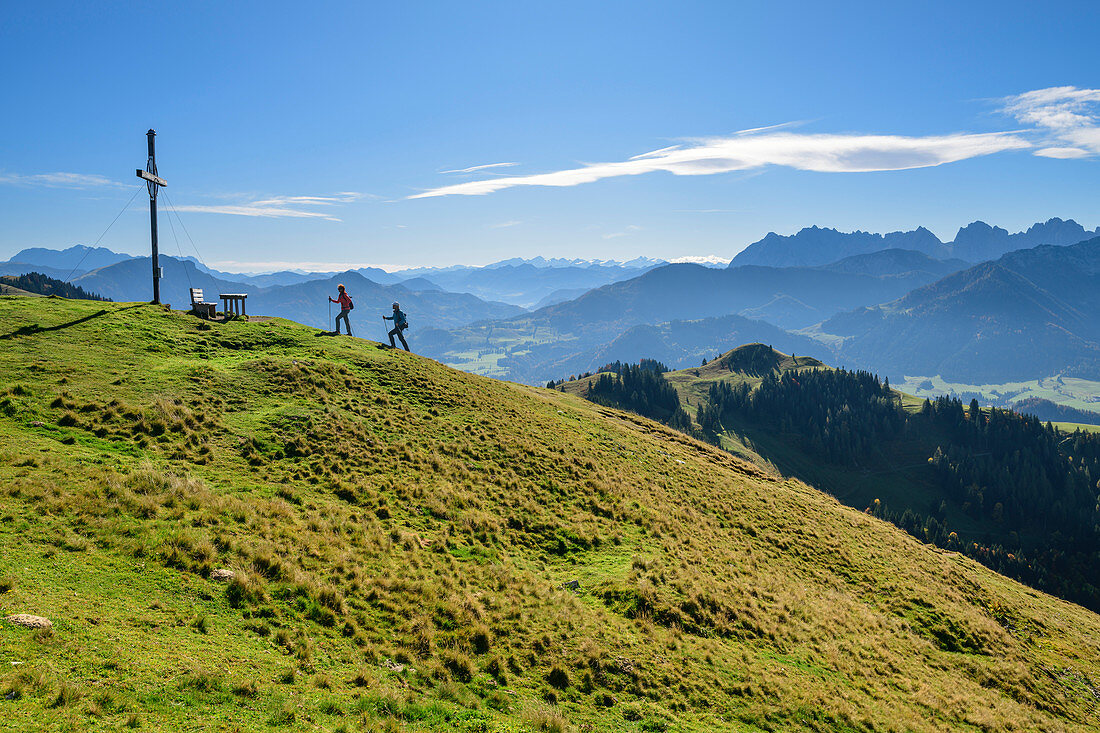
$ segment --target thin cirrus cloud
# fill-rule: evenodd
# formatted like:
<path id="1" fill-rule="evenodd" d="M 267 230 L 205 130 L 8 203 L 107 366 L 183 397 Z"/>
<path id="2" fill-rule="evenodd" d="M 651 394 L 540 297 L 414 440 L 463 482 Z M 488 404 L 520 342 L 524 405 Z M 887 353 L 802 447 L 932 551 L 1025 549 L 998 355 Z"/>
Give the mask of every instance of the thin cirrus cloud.
<path id="1" fill-rule="evenodd" d="M 821 172 L 868 172 L 901 170 L 935 166 L 1005 151 L 1031 148 L 1033 144 L 1020 134 L 1004 132 L 972 134 L 964 133 L 918 137 L 890 135 L 801 134 L 766 128 L 741 132 L 729 137 L 702 139 L 641 154 L 619 162 L 595 163 L 549 173 L 492 178 L 437 187 L 408 197 L 414 199 L 456 195 L 483 195 L 518 186 L 568 187 L 615 177 L 638 175 L 661 171 L 678 175 L 707 175 L 761 169 L 767 166 L 783 166 L 801 170 Z"/>
<path id="2" fill-rule="evenodd" d="M 606 240 L 626 236 L 634 232 L 642 230 L 642 227 L 637 225 L 628 225 L 621 231 L 604 234 L 602 238 Z"/>
<path id="3" fill-rule="evenodd" d="M 53 172 L 49 173 L 33 174 L 0 173 L 0 184 L 37 187 L 77 189 L 102 188 L 126 188 L 130 186 L 97 174 L 85 174 L 69 172 Z"/>
<path id="4" fill-rule="evenodd" d="M 313 218 L 339 222 L 339 218 L 327 211 L 314 209 L 350 203 L 363 198 L 363 194 L 355 192 L 342 192 L 329 196 L 286 196 L 257 200 L 240 204 L 184 205 L 175 207 L 177 211 L 271 218 Z"/>
<path id="5" fill-rule="evenodd" d="M 478 172 L 496 168 L 517 166 L 518 162 L 501 162 L 497 163 L 485 164 L 462 169 L 457 169 L 441 171 L 441 173 L 448 174 L 466 174 Z"/>
<path id="6" fill-rule="evenodd" d="M 1001 111 L 1022 123 L 1034 126 L 1043 133 L 1043 146 L 1035 151 L 1036 156 L 1060 159 L 1071 159 L 1091 157 L 1100 154 L 1100 89 L 1082 89 L 1072 86 L 1062 86 L 1035 90 L 1001 99 L 1003 106 Z"/>

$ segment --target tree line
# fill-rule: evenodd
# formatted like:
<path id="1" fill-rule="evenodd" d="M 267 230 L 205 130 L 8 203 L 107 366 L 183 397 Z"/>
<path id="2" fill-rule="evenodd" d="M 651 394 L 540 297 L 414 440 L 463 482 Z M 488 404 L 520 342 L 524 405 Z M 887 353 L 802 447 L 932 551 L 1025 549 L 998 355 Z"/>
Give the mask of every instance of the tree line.
<path id="1" fill-rule="evenodd" d="M 11 275 L 0 277 L 0 281 L 12 287 L 29 292 L 47 296 L 52 295 L 70 299 L 81 299 L 103 301 L 111 301 L 111 299 L 86 291 L 82 288 L 38 272 L 31 272 L 19 275 Z"/>

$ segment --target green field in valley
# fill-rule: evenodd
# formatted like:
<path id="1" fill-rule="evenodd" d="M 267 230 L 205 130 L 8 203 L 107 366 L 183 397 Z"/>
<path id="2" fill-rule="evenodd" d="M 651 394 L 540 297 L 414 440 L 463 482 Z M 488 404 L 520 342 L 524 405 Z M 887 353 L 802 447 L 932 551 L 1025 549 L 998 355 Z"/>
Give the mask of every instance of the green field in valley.
<path id="1" fill-rule="evenodd" d="M 1020 382 L 978 385 L 950 382 L 939 376 L 931 377 L 908 377 L 894 387 L 921 398 L 945 395 L 967 396 L 964 401 L 969 401 L 969 395 L 979 395 L 978 400 L 984 404 L 1007 407 L 1013 403 L 1029 398 L 1039 398 L 1077 409 L 1100 413 L 1100 382 L 1077 378 L 1056 376 Z"/>

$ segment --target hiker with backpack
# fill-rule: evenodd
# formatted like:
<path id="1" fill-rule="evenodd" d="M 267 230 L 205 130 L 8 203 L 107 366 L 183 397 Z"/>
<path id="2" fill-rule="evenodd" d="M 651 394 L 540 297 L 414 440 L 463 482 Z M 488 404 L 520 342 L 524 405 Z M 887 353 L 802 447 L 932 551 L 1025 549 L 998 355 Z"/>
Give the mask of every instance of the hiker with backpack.
<path id="1" fill-rule="evenodd" d="M 401 311 L 398 302 L 392 302 L 393 316 L 383 316 L 383 320 L 390 320 L 394 321 L 394 328 L 388 332 L 391 348 L 395 348 L 394 338 L 395 334 L 400 340 L 405 350 L 410 351 L 409 347 L 403 335 L 403 331 L 408 328 L 408 323 L 406 314 Z"/>
<path id="2" fill-rule="evenodd" d="M 335 320 L 335 334 L 340 334 L 340 320 L 343 319 L 346 327 L 347 335 L 352 336 L 348 314 L 354 307 L 351 297 L 346 293 L 344 284 L 339 284 L 338 287 L 339 294 L 337 299 L 328 298 L 330 303 L 339 303 L 341 311 Z"/>

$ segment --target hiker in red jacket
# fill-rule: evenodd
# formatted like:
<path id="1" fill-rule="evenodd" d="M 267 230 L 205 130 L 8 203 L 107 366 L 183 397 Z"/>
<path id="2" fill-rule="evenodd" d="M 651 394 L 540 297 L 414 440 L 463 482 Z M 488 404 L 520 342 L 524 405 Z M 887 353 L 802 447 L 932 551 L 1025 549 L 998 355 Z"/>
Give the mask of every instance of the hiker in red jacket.
<path id="1" fill-rule="evenodd" d="M 343 319 L 346 327 L 347 335 L 352 336 L 348 314 L 354 306 L 350 297 L 346 292 L 343 284 L 339 284 L 338 287 L 339 294 L 337 299 L 328 298 L 330 302 L 339 304 L 341 309 L 339 314 L 335 320 L 335 333 L 340 334 L 340 320 Z"/>

